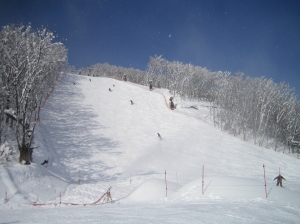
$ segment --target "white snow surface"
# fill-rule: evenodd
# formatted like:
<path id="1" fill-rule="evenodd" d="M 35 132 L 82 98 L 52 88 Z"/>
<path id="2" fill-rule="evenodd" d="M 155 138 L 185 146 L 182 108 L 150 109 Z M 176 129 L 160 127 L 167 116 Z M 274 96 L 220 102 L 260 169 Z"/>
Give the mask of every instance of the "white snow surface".
<path id="1" fill-rule="evenodd" d="M 176 110 L 171 110 L 166 107 L 170 94 L 166 89 L 155 89 L 149 92 L 148 87 L 104 77 L 90 77 L 67 74 L 61 82 L 57 85 L 41 110 L 40 120 L 35 130 L 35 145 L 40 147 L 34 150 L 32 165 L 27 166 L 18 164 L 0 167 L 0 223 L 300 223 L 300 160 L 241 140 L 214 127 L 209 120 L 209 108 L 202 102 L 188 102 L 175 98 Z M 105 193 L 110 186 L 113 203 L 105 204 L 99 203 L 91 205 Z M 274 179 L 280 172 L 284 177 L 282 188 L 276 186 Z M 44 159 L 49 159 L 49 164 L 41 165 Z M 267 185 L 264 184 L 264 170 Z M 196 105 L 198 110 L 189 106 Z M 42 206 L 33 206 L 34 202 Z M 162 140 L 156 134 L 160 133 Z M 130 100 L 134 102 L 132 106 Z"/>

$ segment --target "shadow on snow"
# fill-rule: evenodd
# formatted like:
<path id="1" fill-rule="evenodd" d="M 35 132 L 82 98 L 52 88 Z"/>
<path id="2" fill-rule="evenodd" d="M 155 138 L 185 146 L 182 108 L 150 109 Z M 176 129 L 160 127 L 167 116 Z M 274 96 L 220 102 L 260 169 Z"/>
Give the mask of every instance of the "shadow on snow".
<path id="1" fill-rule="evenodd" d="M 121 153 L 114 150 L 119 144 L 119 143 L 96 133 L 101 129 L 106 129 L 93 119 L 97 117 L 89 107 L 82 105 L 84 97 L 75 81 L 80 77 L 67 75 L 55 89 L 53 93 L 46 103 L 41 113 L 41 122 L 47 131 L 46 135 L 48 135 L 47 139 L 51 141 L 46 143 L 49 150 L 50 160 L 49 166 L 54 168 L 57 166 L 56 172 L 66 174 L 74 181 L 78 180 L 79 171 L 81 177 L 85 182 L 104 181 L 109 181 L 116 178 L 104 174 L 103 172 L 112 168 L 101 158 L 104 153 L 113 155 Z"/>

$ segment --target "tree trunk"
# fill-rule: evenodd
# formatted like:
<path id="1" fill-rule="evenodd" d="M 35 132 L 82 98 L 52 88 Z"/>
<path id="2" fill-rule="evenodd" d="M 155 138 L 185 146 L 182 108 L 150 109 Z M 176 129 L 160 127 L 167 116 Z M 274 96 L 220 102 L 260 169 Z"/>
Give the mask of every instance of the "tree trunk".
<path id="1" fill-rule="evenodd" d="M 25 161 L 25 165 L 29 165 L 31 164 L 32 150 L 30 147 L 31 146 L 23 145 L 21 146 L 19 146 L 20 155 L 19 158 L 19 162 L 22 163 L 22 161 Z"/>

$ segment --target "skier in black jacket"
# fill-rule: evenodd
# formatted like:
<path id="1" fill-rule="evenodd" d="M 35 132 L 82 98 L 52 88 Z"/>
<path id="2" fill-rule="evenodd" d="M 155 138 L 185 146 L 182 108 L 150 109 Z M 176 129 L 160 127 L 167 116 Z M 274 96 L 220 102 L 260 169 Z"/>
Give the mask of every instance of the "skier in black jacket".
<path id="1" fill-rule="evenodd" d="M 149 82 L 149 90 L 152 91 L 153 90 L 152 81 L 151 79 Z"/>

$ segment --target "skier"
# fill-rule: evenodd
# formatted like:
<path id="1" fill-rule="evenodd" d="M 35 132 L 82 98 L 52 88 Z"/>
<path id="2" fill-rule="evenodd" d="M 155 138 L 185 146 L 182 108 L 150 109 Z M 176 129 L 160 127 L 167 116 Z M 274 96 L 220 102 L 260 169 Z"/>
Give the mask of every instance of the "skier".
<path id="1" fill-rule="evenodd" d="M 127 80 L 127 78 L 126 74 L 124 74 L 123 79 L 126 83 Z"/>
<path id="2" fill-rule="evenodd" d="M 149 83 L 149 90 L 152 91 L 153 89 L 152 84 L 152 80 L 150 80 Z"/>
<path id="3" fill-rule="evenodd" d="M 134 104 L 132 100 L 130 100 L 132 106 Z"/>
<path id="4" fill-rule="evenodd" d="M 44 162 L 40 164 L 43 165 L 48 163 L 48 160 L 44 160 Z"/>
<path id="5" fill-rule="evenodd" d="M 158 137 L 161 141 L 162 139 L 162 138 L 160 134 L 158 132 L 157 135 L 158 133 Z"/>
<path id="6" fill-rule="evenodd" d="M 285 178 L 279 174 L 278 176 L 274 178 L 274 180 L 277 179 L 277 187 L 280 183 L 281 188 L 282 186 L 282 179 L 286 180 L 285 179 Z"/>
<path id="7" fill-rule="evenodd" d="M 169 101 L 170 99 L 170 109 L 174 110 L 175 108 L 175 106 L 173 102 L 173 97 L 170 97 Z"/>

